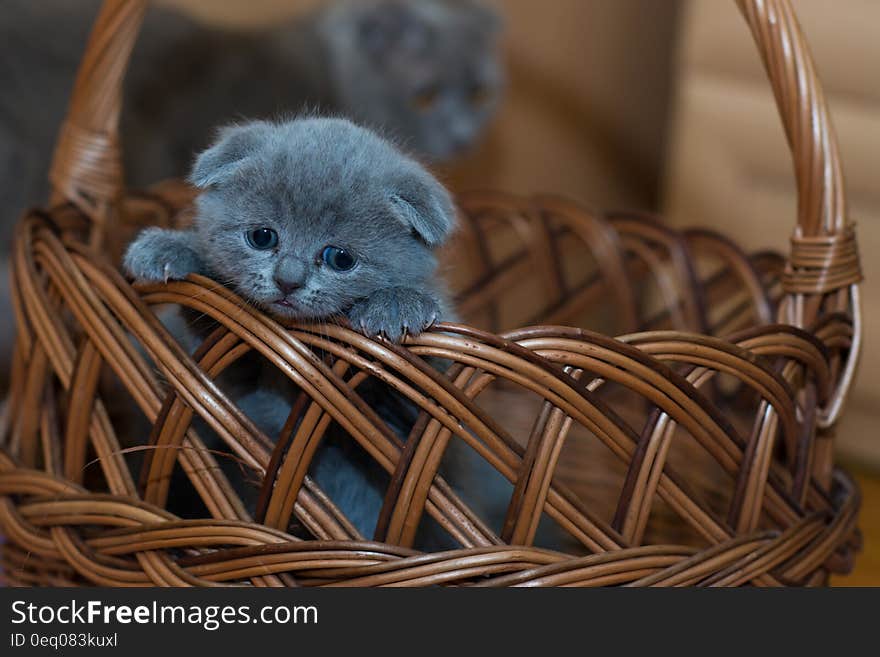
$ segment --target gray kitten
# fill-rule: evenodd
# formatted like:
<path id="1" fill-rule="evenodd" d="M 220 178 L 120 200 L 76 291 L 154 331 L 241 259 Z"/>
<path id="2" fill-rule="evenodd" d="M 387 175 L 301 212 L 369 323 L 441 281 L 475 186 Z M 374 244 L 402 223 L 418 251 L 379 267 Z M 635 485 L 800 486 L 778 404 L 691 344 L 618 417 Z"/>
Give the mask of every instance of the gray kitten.
<path id="1" fill-rule="evenodd" d="M 436 273 L 433 249 L 443 242 L 454 227 L 455 211 L 448 193 L 425 169 L 380 137 L 345 120 L 312 118 L 279 123 L 259 121 L 222 129 L 216 144 L 199 156 L 189 179 L 200 188 L 192 230 L 145 229 L 129 247 L 123 260 L 126 271 L 136 279 L 157 282 L 199 272 L 224 282 L 250 302 L 281 319 L 325 319 L 342 314 L 365 333 L 399 340 L 405 332 L 418 333 L 436 321 L 451 318 L 451 309 Z M 361 532 L 369 536 L 375 526 L 388 476 L 339 431 L 331 433 L 313 462 L 312 475 Z M 257 365 L 258 372 L 232 373 L 234 399 L 268 436 L 280 435 L 297 390 L 277 371 Z M 391 426 L 405 439 L 415 410 L 373 384 L 361 386 Z M 179 323 L 174 329 L 183 343 L 191 340 Z M 253 491 L 242 493 L 253 502 Z"/>
<path id="2" fill-rule="evenodd" d="M 250 302 L 277 317 L 295 319 L 317 319 L 346 314 L 353 326 L 370 335 L 382 334 L 397 342 L 405 332 L 416 334 L 449 313 L 449 305 L 435 275 L 436 261 L 432 249 L 443 242 L 454 226 L 455 210 L 448 193 L 424 168 L 373 133 L 346 120 L 314 118 L 278 123 L 258 121 L 222 129 L 216 144 L 198 156 L 189 180 L 200 189 L 192 230 L 147 229 L 129 246 L 124 259 L 125 270 L 138 280 L 157 281 L 181 278 L 197 272 L 225 282 Z"/>
<path id="3" fill-rule="evenodd" d="M 198 157 L 189 180 L 201 189 L 191 230 L 146 229 L 130 245 L 124 257 L 124 269 L 137 280 L 162 281 L 200 272 L 226 284 L 251 303 L 282 319 L 323 320 L 342 315 L 367 335 L 382 334 L 396 342 L 406 332 L 417 334 L 436 321 L 456 319 L 437 272 L 434 250 L 445 241 L 455 226 L 455 210 L 448 192 L 424 168 L 374 133 L 341 119 L 311 118 L 278 123 L 258 121 L 222 129 L 215 144 Z M 390 478 L 341 428 L 331 428 L 311 462 L 310 474 L 366 538 L 372 537 Z M 279 436 L 299 391 L 287 378 L 255 356 L 225 374 L 224 386 L 241 409 L 269 436 Z M 443 476 L 476 512 L 499 530 L 513 489 L 511 483 L 461 440 L 451 440 L 440 469 Z M 376 379 L 368 379 L 357 391 L 403 441 L 417 419 L 417 408 Z M 451 537 L 427 516 L 416 538 L 417 548 L 437 550 L 455 547 Z M 542 544 L 571 547 L 571 541 L 564 531 L 542 531 Z M 227 471 L 245 500 L 253 505 L 257 494 L 230 467 Z M 169 323 L 178 338 L 195 346 L 184 325 Z M 444 363 L 431 358 L 431 365 L 442 370 Z"/>

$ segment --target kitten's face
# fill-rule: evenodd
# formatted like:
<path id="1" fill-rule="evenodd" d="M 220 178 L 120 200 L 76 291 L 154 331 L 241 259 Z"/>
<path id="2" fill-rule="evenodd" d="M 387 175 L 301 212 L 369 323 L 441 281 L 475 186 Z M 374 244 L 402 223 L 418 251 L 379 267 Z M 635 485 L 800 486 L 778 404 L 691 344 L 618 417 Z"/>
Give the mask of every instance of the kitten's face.
<path id="1" fill-rule="evenodd" d="M 435 266 L 431 253 L 400 222 L 388 221 L 380 231 L 375 220 L 390 211 L 373 193 L 356 199 L 316 185 L 303 185 L 279 180 L 275 185 L 233 189 L 218 192 L 213 200 L 224 207 L 202 231 L 202 236 L 210 245 L 207 264 L 220 280 L 229 285 L 247 300 L 277 316 L 291 318 L 317 318 L 343 313 L 357 300 L 387 286 L 404 285 L 423 278 Z"/>
<path id="2" fill-rule="evenodd" d="M 401 212 L 401 194 L 420 207 L 429 207 L 418 195 L 435 195 L 441 206 L 451 211 L 445 191 L 419 167 L 373 135 L 346 122 L 318 119 L 271 127 L 266 134 L 251 135 L 252 145 L 243 157 L 233 154 L 234 172 L 210 183 L 198 202 L 197 229 L 206 266 L 217 279 L 235 289 L 243 298 L 281 318 L 319 318 L 344 313 L 354 302 L 384 288 L 396 286 L 414 287 L 428 283 L 436 264 L 428 244 Z"/>
<path id="3" fill-rule="evenodd" d="M 497 19 L 488 9 L 469 0 L 418 0 L 408 3 L 395 0 L 382 0 L 370 9 L 361 11 L 354 26 L 334 27 L 336 34 L 330 33 L 337 94 L 345 112 L 362 122 L 400 138 L 410 148 L 429 159 L 446 160 L 473 145 L 496 110 L 503 85 L 503 79 L 496 42 Z"/>

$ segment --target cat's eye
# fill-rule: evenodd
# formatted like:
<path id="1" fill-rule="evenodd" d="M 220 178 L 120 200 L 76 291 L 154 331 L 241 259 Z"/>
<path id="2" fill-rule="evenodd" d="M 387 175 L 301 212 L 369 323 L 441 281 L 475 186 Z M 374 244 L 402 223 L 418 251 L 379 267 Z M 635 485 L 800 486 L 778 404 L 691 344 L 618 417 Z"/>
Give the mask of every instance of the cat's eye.
<path id="1" fill-rule="evenodd" d="M 436 85 L 430 85 L 417 92 L 413 99 L 413 102 L 416 108 L 421 111 L 427 111 L 433 108 L 439 99 L 440 95 L 440 88 Z"/>
<path id="2" fill-rule="evenodd" d="M 275 230 L 268 228 L 259 228 L 251 230 L 246 233 L 246 240 L 251 247 L 258 250 L 265 250 L 273 248 L 278 245 L 278 235 Z"/>
<path id="3" fill-rule="evenodd" d="M 321 254 L 321 260 L 331 268 L 337 271 L 349 271 L 356 265 L 357 261 L 354 255 L 342 248 L 330 245 L 324 248 Z"/>

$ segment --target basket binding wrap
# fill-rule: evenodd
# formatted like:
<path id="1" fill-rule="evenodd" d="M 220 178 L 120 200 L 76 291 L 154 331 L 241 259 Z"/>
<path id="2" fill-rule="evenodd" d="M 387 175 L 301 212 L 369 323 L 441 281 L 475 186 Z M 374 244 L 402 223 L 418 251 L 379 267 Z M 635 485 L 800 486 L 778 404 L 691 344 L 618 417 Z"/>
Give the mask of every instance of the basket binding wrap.
<path id="1" fill-rule="evenodd" d="M 725 238 L 703 230 L 675 232 L 648 216 L 596 213 L 555 198 L 478 194 L 461 198 L 462 230 L 454 252 L 462 316 L 476 317 L 493 332 L 449 324 L 395 346 L 337 326 L 280 325 L 204 277 L 133 289 L 100 250 L 116 255 L 139 224 L 172 224 L 191 199 L 186 187 L 166 183 L 147 193 L 125 192 L 117 130 L 123 73 L 147 3 L 139 0 L 106 0 L 90 39 L 50 173 L 54 194 L 51 210 L 28 212 L 17 231 L 13 267 L 18 334 L 0 460 L 0 524 L 3 580 L 17 584 L 112 585 L 605 585 L 813 585 L 849 568 L 857 545 L 858 490 L 831 459 L 833 430 L 852 378 L 861 340 L 857 243 L 846 210 L 836 139 L 811 59 L 788 0 L 738 0 L 768 71 L 791 149 L 798 186 L 798 218 L 788 259 L 764 253 L 747 256 Z M 390 476 L 376 535 L 362 538 L 308 475 L 309 463 L 331 421 L 340 424 Z M 264 436 L 214 382 L 225 369 L 250 351 L 258 351 L 302 389 L 282 437 Z M 514 485 L 502 527 L 489 527 L 436 471 L 452 440 L 465 442 Z M 107 372 L 154 426 L 140 474 L 121 444 L 126 428 L 115 421 L 100 391 Z M 356 393 L 369 376 L 380 378 L 413 401 L 423 411 L 404 444 Z M 191 423 L 195 415 L 205 421 L 240 461 L 263 478 L 254 519 Z M 219 326 L 191 357 L 174 341 L 149 308 L 165 302 L 190 307 L 213 318 Z M 173 471 L 179 465 L 206 505 L 207 518 L 184 521 L 166 510 Z M 410 548 L 423 515 L 429 514 L 463 547 L 426 555 Z M 532 546 L 543 516 L 551 519 L 582 546 L 584 554 L 564 554 Z M 590 307 L 625 335 L 616 339 L 573 327 Z M 523 437 L 510 428 L 511 394 L 525 417 Z M 449 359 L 453 367 L 443 375 L 421 360 L 427 355 Z M 295 520 L 316 538 L 300 541 L 286 532 Z M 528 283 L 530 292 L 510 302 L 504 295 Z M 646 283 L 654 286 L 653 305 L 639 295 Z M 511 323 L 544 325 L 498 333 Z M 701 266 L 707 259 L 717 265 L 707 276 Z"/>

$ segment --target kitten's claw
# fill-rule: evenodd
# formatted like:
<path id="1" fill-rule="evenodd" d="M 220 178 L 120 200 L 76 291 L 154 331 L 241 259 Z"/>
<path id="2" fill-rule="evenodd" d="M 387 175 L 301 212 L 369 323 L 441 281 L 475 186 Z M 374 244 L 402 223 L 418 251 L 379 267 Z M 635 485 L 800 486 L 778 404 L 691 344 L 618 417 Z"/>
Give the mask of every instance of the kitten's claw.
<path id="1" fill-rule="evenodd" d="M 349 312 L 349 318 L 353 325 L 359 327 L 362 332 L 370 337 L 381 335 L 396 343 L 400 342 L 408 335 L 416 336 L 434 323 L 439 316 L 439 306 L 437 301 L 428 294 L 407 288 L 392 288 L 381 290 L 355 304 Z"/>
<path id="2" fill-rule="evenodd" d="M 125 255 L 123 263 L 126 272 L 137 280 L 151 282 L 162 282 L 166 283 L 170 280 L 184 279 L 188 274 L 200 272 L 202 268 L 200 260 L 188 241 L 192 237 L 185 232 L 156 228 L 144 230 L 130 245 Z"/>

